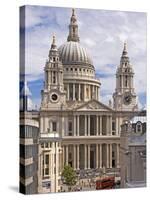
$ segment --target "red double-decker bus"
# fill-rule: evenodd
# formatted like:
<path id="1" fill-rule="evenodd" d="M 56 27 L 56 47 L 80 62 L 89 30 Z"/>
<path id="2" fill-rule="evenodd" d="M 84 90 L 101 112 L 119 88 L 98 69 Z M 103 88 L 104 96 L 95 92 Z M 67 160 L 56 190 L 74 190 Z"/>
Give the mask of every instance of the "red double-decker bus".
<path id="1" fill-rule="evenodd" d="M 115 177 L 106 177 L 104 178 L 103 178 L 96 180 L 96 190 L 105 189 L 110 189 L 114 187 L 115 185 Z"/>

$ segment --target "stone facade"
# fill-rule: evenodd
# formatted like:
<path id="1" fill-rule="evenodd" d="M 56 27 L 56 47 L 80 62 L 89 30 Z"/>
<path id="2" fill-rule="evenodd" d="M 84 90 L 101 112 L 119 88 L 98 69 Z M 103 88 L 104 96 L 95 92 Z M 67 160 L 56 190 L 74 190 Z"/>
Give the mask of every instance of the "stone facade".
<path id="1" fill-rule="evenodd" d="M 59 192 L 61 183 L 61 172 L 64 166 L 70 164 L 79 174 L 96 170 L 101 172 L 105 167 L 106 171 L 119 173 L 120 167 L 120 141 L 121 125 L 124 120 L 138 113 L 138 109 L 136 99 L 136 95 L 133 82 L 134 76 L 133 69 L 129 62 L 129 58 L 127 54 L 127 48 L 125 42 L 120 64 L 117 70 L 116 77 L 116 89 L 114 95 L 114 106 L 108 106 L 103 104 L 100 100 L 100 88 L 101 84 L 95 75 L 95 69 L 93 63 L 86 50 L 80 45 L 80 41 L 78 33 L 78 26 L 75 12 L 73 9 L 69 27 L 69 35 L 66 43 L 57 48 L 55 36 L 54 35 L 48 58 L 44 69 L 45 73 L 45 78 L 44 87 L 41 93 L 42 94 L 41 107 L 39 113 L 40 128 L 39 147 L 39 178 L 38 182 L 39 188 L 39 192 Z"/>
<path id="2" fill-rule="evenodd" d="M 121 133 L 120 156 L 121 174 L 120 172 L 121 178 L 121 187 L 125 188 L 142 187 L 146 186 L 146 112 L 141 112 L 143 113 L 140 113 L 136 116 L 130 119 L 130 121 L 126 121 L 122 124 L 121 129 Z"/>

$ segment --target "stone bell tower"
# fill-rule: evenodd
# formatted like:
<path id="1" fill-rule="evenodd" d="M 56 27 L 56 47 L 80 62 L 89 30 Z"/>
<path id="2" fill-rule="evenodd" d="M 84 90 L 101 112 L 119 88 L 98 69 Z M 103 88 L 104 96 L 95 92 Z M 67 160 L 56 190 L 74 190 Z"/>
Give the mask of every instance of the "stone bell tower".
<path id="1" fill-rule="evenodd" d="M 49 53 L 48 61 L 46 62 L 44 70 L 45 72 L 45 79 L 44 90 L 42 90 L 42 96 L 41 109 L 47 108 L 60 109 L 65 106 L 66 98 L 66 94 L 64 90 L 63 77 L 63 66 L 61 61 L 60 60 L 59 56 L 59 52 L 56 45 L 56 40 L 54 35 L 53 38 L 53 39 Z"/>
<path id="2" fill-rule="evenodd" d="M 38 174 L 38 192 L 41 193 L 57 192 L 60 191 L 60 182 L 61 178 L 60 174 L 61 170 L 62 150 L 61 144 L 62 138 L 62 117 L 60 114 L 61 110 L 65 107 L 66 98 L 66 94 L 64 90 L 63 77 L 63 66 L 61 60 L 60 62 L 59 53 L 56 44 L 55 37 L 54 35 L 49 53 L 48 59 L 46 62 L 44 70 L 45 74 L 45 79 L 44 88 L 41 93 L 42 93 L 42 97 L 41 106 L 39 114 L 40 126 L 39 146 L 38 153 L 39 151 Z"/>
<path id="3" fill-rule="evenodd" d="M 124 111 L 134 111 L 138 109 L 137 102 L 136 98 L 137 98 L 134 87 L 134 82 L 133 84 L 134 78 L 134 73 L 132 65 L 131 66 L 127 50 L 127 45 L 125 41 L 121 58 L 120 60 L 120 64 L 117 69 L 116 76 L 116 87 L 115 92 L 113 95 L 114 104 L 114 108 L 115 110 Z"/>

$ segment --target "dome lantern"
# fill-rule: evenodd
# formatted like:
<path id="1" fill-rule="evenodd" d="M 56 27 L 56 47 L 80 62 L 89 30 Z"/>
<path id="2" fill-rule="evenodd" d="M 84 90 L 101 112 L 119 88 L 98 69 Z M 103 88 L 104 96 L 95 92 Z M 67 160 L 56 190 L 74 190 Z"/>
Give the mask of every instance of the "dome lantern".
<path id="1" fill-rule="evenodd" d="M 72 15 L 70 21 L 69 30 L 69 34 L 67 40 L 68 41 L 70 41 L 79 42 L 78 29 L 77 19 L 75 13 L 75 9 L 72 9 Z"/>

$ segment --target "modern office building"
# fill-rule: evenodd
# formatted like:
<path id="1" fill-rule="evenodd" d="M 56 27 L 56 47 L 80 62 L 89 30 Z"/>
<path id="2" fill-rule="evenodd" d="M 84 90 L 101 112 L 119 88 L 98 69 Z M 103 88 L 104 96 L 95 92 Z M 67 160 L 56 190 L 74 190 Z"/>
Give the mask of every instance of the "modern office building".
<path id="1" fill-rule="evenodd" d="M 20 184 L 19 189 L 21 193 L 26 194 L 36 194 L 38 191 L 38 178 L 37 174 L 38 170 L 38 147 L 39 127 L 39 115 L 38 111 L 32 110 L 32 102 L 30 97 L 31 93 L 28 87 L 26 82 L 20 92 Z"/>

